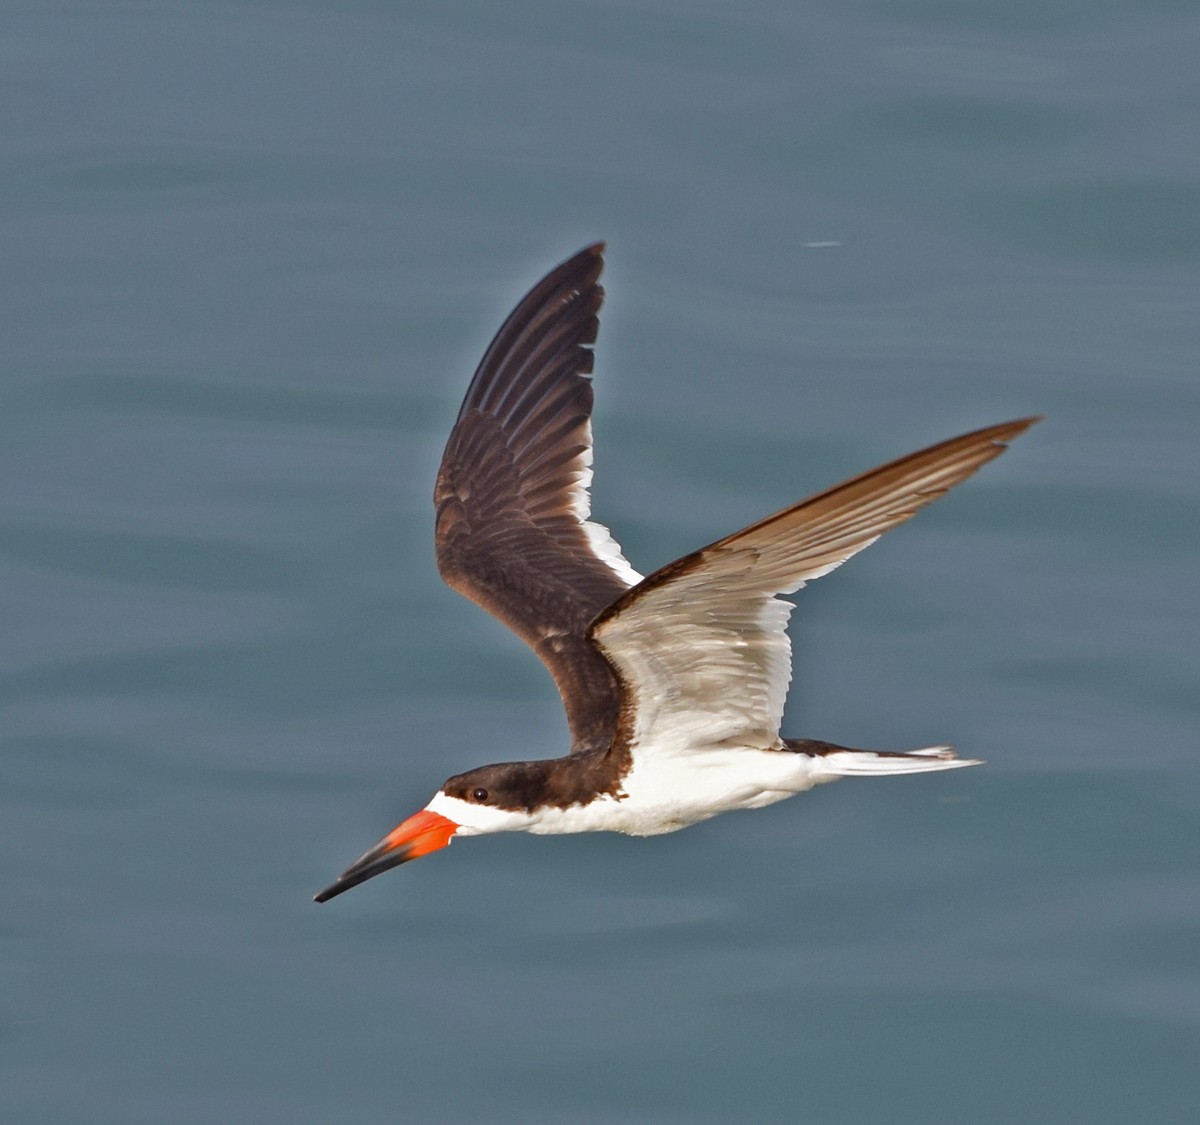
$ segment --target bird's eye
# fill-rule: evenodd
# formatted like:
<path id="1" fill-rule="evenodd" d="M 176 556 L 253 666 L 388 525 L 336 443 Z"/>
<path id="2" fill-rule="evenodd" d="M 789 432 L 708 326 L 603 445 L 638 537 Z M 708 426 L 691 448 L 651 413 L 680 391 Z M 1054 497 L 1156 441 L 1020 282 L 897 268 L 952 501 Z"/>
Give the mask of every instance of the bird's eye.
<path id="1" fill-rule="evenodd" d="M 487 800 L 488 796 L 488 790 L 484 788 L 476 788 L 473 792 L 473 796 L 476 801 L 482 802 Z"/>

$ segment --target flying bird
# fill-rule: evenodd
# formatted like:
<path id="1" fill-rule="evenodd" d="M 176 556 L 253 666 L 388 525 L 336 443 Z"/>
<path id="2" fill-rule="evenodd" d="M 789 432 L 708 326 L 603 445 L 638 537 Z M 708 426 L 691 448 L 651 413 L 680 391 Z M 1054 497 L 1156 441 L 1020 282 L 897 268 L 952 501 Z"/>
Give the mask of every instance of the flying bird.
<path id="1" fill-rule="evenodd" d="M 1035 416 L 980 429 L 890 462 L 787 508 L 641 577 L 606 529 L 590 518 L 593 345 L 597 337 L 604 244 L 595 244 L 555 268 L 522 299 L 489 345 L 467 390 L 443 456 L 435 486 L 437 564 L 445 582 L 506 624 L 537 653 L 555 681 L 566 711 L 573 745 L 562 758 L 485 765 L 448 778 L 427 805 L 372 847 L 314 899 L 321 903 L 389 869 L 440 849 L 456 838 L 514 830 L 549 835 L 607 830 L 640 837 L 672 832 L 731 810 L 761 808 L 840 777 L 922 773 L 979 764 L 942 745 L 902 752 L 861 750 L 779 734 L 792 660 L 786 627 L 793 605 L 782 598 L 832 570 L 975 472 L 1039 419 Z"/>

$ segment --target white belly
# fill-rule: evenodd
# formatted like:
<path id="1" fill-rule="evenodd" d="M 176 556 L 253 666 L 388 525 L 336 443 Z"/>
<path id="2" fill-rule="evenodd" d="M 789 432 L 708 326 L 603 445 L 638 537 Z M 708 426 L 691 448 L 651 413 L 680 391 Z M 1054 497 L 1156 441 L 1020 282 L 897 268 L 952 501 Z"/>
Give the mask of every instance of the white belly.
<path id="1" fill-rule="evenodd" d="M 825 778 L 814 776 L 808 756 L 786 752 L 720 748 L 675 754 L 635 755 L 635 765 L 624 781 L 622 796 L 601 798 L 585 806 L 542 810 L 529 830 L 537 834 L 559 834 L 592 831 L 613 831 L 635 836 L 648 836 L 672 832 L 728 811 L 764 807 L 808 789 Z"/>

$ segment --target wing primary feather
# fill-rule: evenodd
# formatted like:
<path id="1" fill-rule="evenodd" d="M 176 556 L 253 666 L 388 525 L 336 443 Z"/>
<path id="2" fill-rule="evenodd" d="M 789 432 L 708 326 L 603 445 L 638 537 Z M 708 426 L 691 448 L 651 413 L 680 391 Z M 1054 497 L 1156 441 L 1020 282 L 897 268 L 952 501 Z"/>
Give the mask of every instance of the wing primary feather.
<path id="1" fill-rule="evenodd" d="M 611 742 L 619 707 L 619 686 L 610 666 L 587 634 L 595 616 L 639 579 L 605 529 L 590 520 L 592 373 L 603 291 L 598 281 L 603 265 L 603 243 L 595 243 L 563 263 L 536 284 L 509 315 L 486 350 L 468 388 L 443 456 L 435 490 L 437 561 L 446 582 L 503 621 L 534 649 L 553 676 L 564 702 L 575 750 L 605 749 Z"/>

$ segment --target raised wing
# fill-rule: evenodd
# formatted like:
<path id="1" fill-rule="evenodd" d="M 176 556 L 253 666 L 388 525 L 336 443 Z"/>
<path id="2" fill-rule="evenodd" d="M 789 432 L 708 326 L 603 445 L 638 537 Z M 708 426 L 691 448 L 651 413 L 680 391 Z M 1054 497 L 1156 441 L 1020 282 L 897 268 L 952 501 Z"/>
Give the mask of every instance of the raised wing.
<path id="1" fill-rule="evenodd" d="M 1029 418 L 977 431 L 909 455 L 836 486 L 660 569 L 606 610 L 593 627 L 593 637 L 618 671 L 624 694 L 619 736 L 613 752 L 673 754 L 716 745 L 769 749 L 779 745 L 779 730 L 792 665 L 786 626 L 793 604 L 777 598 L 832 570 L 1000 454 L 1009 442 L 1039 419 Z"/>
<path id="2" fill-rule="evenodd" d="M 575 751 L 608 747 L 621 705 L 619 687 L 611 668 L 586 634 L 592 619 L 640 579 L 605 528 L 590 520 L 592 367 L 603 290 L 597 282 L 603 265 L 603 243 L 585 249 L 551 272 L 520 301 L 487 349 L 470 385 L 444 453 L 435 488 L 437 561 L 443 580 L 509 626 L 534 649 L 552 675 L 565 705 Z"/>

